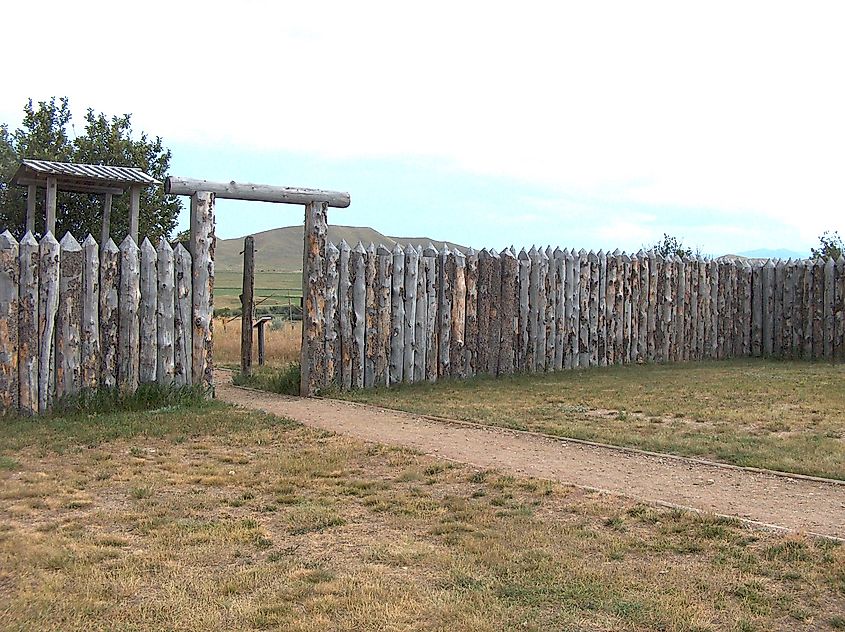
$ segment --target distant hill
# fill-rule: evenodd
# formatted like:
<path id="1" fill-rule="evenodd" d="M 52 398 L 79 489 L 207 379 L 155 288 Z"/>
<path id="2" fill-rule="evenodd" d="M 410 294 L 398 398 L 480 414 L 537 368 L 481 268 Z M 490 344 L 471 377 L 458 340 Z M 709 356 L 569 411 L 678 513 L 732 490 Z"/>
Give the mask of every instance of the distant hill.
<path id="1" fill-rule="evenodd" d="M 255 260 L 256 271 L 273 272 L 286 272 L 301 271 L 302 267 L 304 226 L 298 225 L 254 233 L 256 251 Z M 386 236 L 371 228 L 329 225 L 328 239 L 338 245 L 344 238 L 353 248 L 359 240 L 366 246 L 370 243 L 382 244 L 391 249 L 397 242 L 401 244 L 427 245 L 430 241 L 441 247 L 444 242 L 422 237 L 416 238 L 407 238 Z M 221 271 L 236 271 L 242 269 L 243 237 L 217 240 L 215 250 L 215 268 Z M 466 251 L 465 247 L 445 241 L 450 248 L 456 248 Z"/>
<path id="2" fill-rule="evenodd" d="M 810 253 L 804 252 L 799 252 L 787 249 L 768 249 L 765 248 L 737 253 L 741 256 L 752 259 L 803 259 L 808 257 Z"/>

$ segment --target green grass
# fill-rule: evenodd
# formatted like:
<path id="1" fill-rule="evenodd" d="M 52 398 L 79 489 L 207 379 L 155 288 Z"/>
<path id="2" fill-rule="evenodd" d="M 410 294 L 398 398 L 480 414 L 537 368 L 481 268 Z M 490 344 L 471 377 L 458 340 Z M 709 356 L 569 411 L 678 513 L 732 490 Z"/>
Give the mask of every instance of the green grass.
<path id="1" fill-rule="evenodd" d="M 0 425 L 0 455 L 15 460 L 14 468 L 0 470 L 0 628 L 18 630 L 142 630 L 277 629 L 298 632 L 384 630 L 661 630 L 841 630 L 845 607 L 845 547 L 826 540 L 750 530 L 734 520 L 648 506 L 620 498 L 441 461 L 405 449 L 369 444 L 249 411 L 210 402 L 161 410 L 79 414 Z"/>
<path id="2" fill-rule="evenodd" d="M 244 386 L 268 391 L 280 394 L 295 396 L 299 395 L 301 375 L 299 363 L 291 363 L 282 368 L 270 367 L 255 367 L 251 376 L 245 376 L 238 372 L 233 376 L 233 383 L 238 386 Z"/>
<path id="3" fill-rule="evenodd" d="M 287 306 L 289 297 L 294 306 L 299 304 L 299 299 L 302 295 L 301 285 L 302 275 L 297 272 L 255 272 L 255 301 L 263 308 Z M 242 272 L 237 271 L 215 271 L 214 299 L 215 309 L 239 309 L 241 305 L 239 297 L 242 292 L 243 282 Z"/>
<path id="4" fill-rule="evenodd" d="M 845 366 L 812 363 L 748 360 L 738 361 L 600 368 L 497 379 L 483 378 L 376 389 L 335 395 L 345 398 L 408 411 L 668 453 L 706 458 L 733 464 L 845 479 Z"/>

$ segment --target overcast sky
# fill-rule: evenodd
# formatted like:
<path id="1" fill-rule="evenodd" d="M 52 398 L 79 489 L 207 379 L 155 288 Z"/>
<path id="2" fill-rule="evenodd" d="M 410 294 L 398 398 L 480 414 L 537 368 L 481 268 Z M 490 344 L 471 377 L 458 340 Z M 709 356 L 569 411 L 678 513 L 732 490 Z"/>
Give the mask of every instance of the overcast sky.
<path id="1" fill-rule="evenodd" d="M 765 247 L 806 251 L 825 228 L 845 233 L 845 40 L 842 2 L 647 2 L 511 3 L 403 2 L 240 2 L 51 3 L 7 3 L 0 47 L 8 75 L 0 99 L 0 120 L 17 126 L 25 99 L 68 95 L 78 125 L 87 106 L 109 114 L 132 113 L 135 128 L 161 137 L 174 152 L 173 175 L 347 190 L 353 206 L 329 213 L 331 223 L 369 225 L 390 235 L 429 236 L 477 246 L 536 243 L 635 250 L 669 232 L 713 255 Z M 301 221 L 301 208 L 220 201 L 217 235 L 229 237 Z"/>

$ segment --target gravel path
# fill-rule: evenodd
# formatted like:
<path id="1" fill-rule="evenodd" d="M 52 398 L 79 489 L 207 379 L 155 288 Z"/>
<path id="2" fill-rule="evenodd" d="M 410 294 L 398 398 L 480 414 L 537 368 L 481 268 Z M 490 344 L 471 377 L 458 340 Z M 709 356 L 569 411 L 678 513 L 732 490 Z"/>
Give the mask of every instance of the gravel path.
<path id="1" fill-rule="evenodd" d="M 543 478 L 647 501 L 738 517 L 755 523 L 845 539 L 845 484 L 793 477 L 685 459 L 552 438 L 536 434 L 430 418 L 335 400 L 295 398 L 231 386 L 227 376 L 221 375 L 216 385 L 216 396 L 223 401 L 293 419 L 306 425 L 336 432 L 368 441 L 414 448 L 424 453 L 484 468 L 493 468 L 516 474 Z"/>

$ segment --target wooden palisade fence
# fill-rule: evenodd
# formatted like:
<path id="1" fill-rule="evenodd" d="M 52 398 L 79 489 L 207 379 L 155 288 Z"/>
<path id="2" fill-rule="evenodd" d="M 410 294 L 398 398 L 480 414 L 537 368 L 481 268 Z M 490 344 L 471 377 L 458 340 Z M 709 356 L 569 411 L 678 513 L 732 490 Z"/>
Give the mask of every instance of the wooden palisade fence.
<path id="1" fill-rule="evenodd" d="M 845 259 L 751 262 L 746 260 L 666 257 L 640 251 L 635 255 L 555 249 L 458 251 L 418 247 L 350 246 L 345 243 L 326 246 L 324 304 L 317 312 L 323 347 L 308 356 L 308 373 L 320 377 L 322 385 L 348 389 L 472 376 L 556 371 L 592 366 L 753 357 L 845 361 Z"/>
<path id="2" fill-rule="evenodd" d="M 210 387 L 210 320 L 213 271 L 210 248 L 193 245 L 205 269 L 198 272 L 195 259 L 180 243 L 174 248 L 164 239 L 156 247 L 146 238 L 139 247 L 130 235 L 118 246 L 110 239 L 100 246 L 90 234 L 81 244 L 69 233 L 58 243 L 49 231 L 38 243 L 29 231 L 18 243 L 8 231 L 0 235 L 0 409 L 30 415 L 46 412 L 57 399 L 88 389 L 113 386 L 132 392 L 141 384 L 151 382 L 180 385 L 203 384 Z M 213 217 L 200 218 L 192 233 L 201 237 L 206 226 L 213 236 Z"/>

